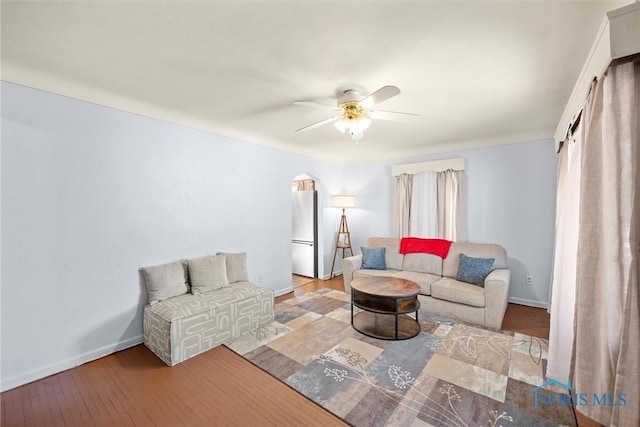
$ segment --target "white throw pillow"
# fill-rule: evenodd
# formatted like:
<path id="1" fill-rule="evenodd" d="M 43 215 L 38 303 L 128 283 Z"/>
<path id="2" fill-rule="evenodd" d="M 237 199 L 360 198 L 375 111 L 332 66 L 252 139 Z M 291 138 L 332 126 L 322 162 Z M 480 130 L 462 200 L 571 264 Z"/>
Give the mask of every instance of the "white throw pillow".
<path id="1" fill-rule="evenodd" d="M 154 304 L 165 299 L 185 294 L 189 291 L 188 284 L 187 268 L 186 264 L 181 261 L 175 261 L 170 263 L 155 266 L 145 267 L 140 269 L 145 281 L 149 296 L 149 304 Z"/>
<path id="2" fill-rule="evenodd" d="M 223 255 L 216 255 L 192 259 L 188 260 L 189 275 L 191 283 L 191 290 L 194 295 L 222 288 L 229 285 L 226 269 L 225 258 Z"/>
<path id="3" fill-rule="evenodd" d="M 247 260 L 246 253 L 228 253 L 218 252 L 218 255 L 223 255 L 225 258 L 227 276 L 229 283 L 244 282 L 249 282 L 248 274 L 247 265 Z"/>

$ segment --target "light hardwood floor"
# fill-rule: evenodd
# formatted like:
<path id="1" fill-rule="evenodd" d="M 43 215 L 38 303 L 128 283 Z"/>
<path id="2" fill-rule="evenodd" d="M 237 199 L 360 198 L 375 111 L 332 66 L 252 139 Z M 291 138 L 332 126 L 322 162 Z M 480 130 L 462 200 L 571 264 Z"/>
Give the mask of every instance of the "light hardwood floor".
<path id="1" fill-rule="evenodd" d="M 1 426 L 35 425 L 74 426 L 141 425 L 296 425 L 346 425 L 342 421 L 223 346 L 218 347 L 173 367 L 167 367 L 142 344 L 1 394 L 0 401 L 2 411 Z M 545 310 L 509 304 L 503 328 L 547 338 L 549 329 L 549 317 Z M 276 298 L 277 302 L 321 288 L 344 290 L 342 276 L 329 280 L 313 280 L 296 287 L 293 292 Z"/>
<path id="2" fill-rule="evenodd" d="M 2 408 L 1 426 L 268 426 L 347 426 L 344 422 L 222 345 L 172 367 L 168 367 L 143 345 L 139 345 L 4 393 L 0 396 Z"/>
<path id="3" fill-rule="evenodd" d="M 292 278 L 292 284 L 293 288 L 298 288 L 296 287 L 302 286 L 311 282 L 315 280 L 316 279 L 305 277 L 306 276 L 293 275 Z"/>

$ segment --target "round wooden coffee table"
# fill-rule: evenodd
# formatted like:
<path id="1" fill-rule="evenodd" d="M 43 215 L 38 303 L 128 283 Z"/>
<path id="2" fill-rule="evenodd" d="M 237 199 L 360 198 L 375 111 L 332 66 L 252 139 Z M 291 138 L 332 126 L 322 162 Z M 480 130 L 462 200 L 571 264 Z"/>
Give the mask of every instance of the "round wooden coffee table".
<path id="1" fill-rule="evenodd" d="M 354 329 L 363 334 L 374 338 L 390 340 L 401 340 L 411 338 L 419 334 L 420 330 L 418 319 L 418 311 L 420 307 L 420 303 L 417 297 L 421 289 L 419 285 L 412 281 L 400 278 L 382 277 L 368 277 L 351 280 L 351 323 Z M 364 310 L 354 314 L 354 307 Z M 415 318 L 411 317 L 410 313 L 415 313 Z"/>

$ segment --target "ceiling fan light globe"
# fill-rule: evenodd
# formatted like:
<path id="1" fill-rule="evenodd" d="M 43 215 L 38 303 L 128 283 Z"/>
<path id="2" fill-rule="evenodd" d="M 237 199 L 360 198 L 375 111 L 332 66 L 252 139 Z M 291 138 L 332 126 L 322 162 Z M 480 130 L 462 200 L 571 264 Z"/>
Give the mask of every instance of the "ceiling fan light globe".
<path id="1" fill-rule="evenodd" d="M 351 135 L 351 139 L 354 141 L 359 141 L 363 136 L 363 132 L 356 132 L 352 130 L 350 130 L 349 133 Z"/>
<path id="2" fill-rule="evenodd" d="M 368 116 L 360 115 L 355 117 L 351 116 L 346 116 L 339 120 L 334 123 L 334 125 L 340 132 L 345 133 L 348 131 L 351 136 L 353 140 L 357 140 L 361 139 L 365 130 L 368 129 L 371 124 L 371 120 Z"/>
<path id="3" fill-rule="evenodd" d="M 349 128 L 345 125 L 344 120 L 345 119 L 340 119 L 342 120 L 339 120 L 334 123 L 334 127 L 339 131 L 344 134 L 347 130 Z"/>
<path id="4" fill-rule="evenodd" d="M 353 124 L 350 129 L 351 129 L 358 133 L 362 133 L 364 130 L 368 129 L 371 124 L 371 119 L 366 116 L 362 116 L 356 119 L 355 119 Z"/>

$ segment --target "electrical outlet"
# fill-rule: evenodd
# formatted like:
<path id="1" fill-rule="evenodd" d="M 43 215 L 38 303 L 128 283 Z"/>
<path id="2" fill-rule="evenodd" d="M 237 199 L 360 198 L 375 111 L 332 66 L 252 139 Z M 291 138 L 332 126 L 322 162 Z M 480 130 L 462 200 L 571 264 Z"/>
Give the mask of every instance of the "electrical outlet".
<path id="1" fill-rule="evenodd" d="M 259 283 L 264 283 L 264 276 L 263 274 L 259 274 L 258 279 Z"/>
<path id="2" fill-rule="evenodd" d="M 533 284 L 533 277 L 531 276 L 527 276 L 526 279 L 526 283 L 528 286 L 532 286 Z"/>

